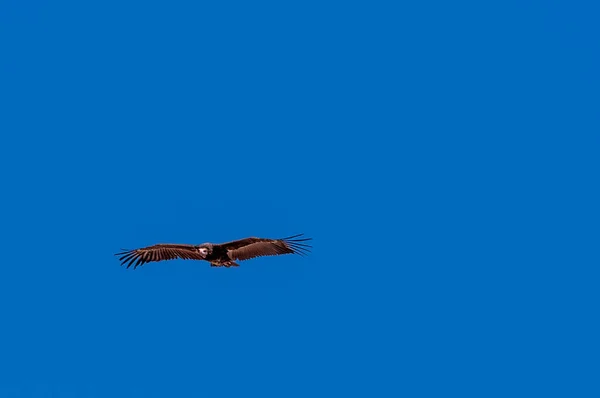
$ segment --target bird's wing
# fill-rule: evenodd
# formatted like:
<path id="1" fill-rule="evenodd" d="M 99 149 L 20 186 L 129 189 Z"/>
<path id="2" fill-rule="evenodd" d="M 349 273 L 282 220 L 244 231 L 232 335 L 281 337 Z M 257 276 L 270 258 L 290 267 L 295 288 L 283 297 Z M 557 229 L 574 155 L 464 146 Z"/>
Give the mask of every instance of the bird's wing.
<path id="1" fill-rule="evenodd" d="M 120 256 L 121 265 L 127 265 L 128 268 L 133 265 L 134 269 L 137 267 L 149 262 L 168 260 L 180 258 L 181 259 L 185 259 L 202 260 L 203 258 L 193 245 L 181 244 L 158 244 L 153 246 L 132 250 L 124 250 L 123 252 L 115 254 L 116 256 Z"/>
<path id="2" fill-rule="evenodd" d="M 270 239 L 253 237 L 225 243 L 219 245 L 226 249 L 229 257 L 233 260 L 243 260 L 250 259 L 255 257 L 288 254 L 297 254 L 304 255 L 309 253 L 311 246 L 304 242 L 311 240 L 311 238 L 299 238 L 302 234 L 286 238 L 278 239 Z"/>

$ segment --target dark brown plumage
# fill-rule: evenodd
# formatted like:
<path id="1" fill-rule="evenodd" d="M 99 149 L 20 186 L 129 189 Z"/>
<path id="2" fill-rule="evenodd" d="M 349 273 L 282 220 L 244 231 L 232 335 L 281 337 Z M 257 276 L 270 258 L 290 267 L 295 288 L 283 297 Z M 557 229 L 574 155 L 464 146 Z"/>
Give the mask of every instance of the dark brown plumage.
<path id="1" fill-rule="evenodd" d="M 245 260 L 261 256 L 267 256 L 287 254 L 294 254 L 305 255 L 309 253 L 311 247 L 307 242 L 312 238 L 300 238 L 302 234 L 286 237 L 288 238 L 276 239 L 257 238 L 252 237 L 220 244 L 205 243 L 200 245 L 178 244 L 160 244 L 133 250 L 125 250 L 115 255 L 120 257 L 121 265 L 137 267 L 149 262 L 177 259 L 205 260 L 217 267 L 223 266 L 227 267 L 238 266 L 235 260 Z"/>

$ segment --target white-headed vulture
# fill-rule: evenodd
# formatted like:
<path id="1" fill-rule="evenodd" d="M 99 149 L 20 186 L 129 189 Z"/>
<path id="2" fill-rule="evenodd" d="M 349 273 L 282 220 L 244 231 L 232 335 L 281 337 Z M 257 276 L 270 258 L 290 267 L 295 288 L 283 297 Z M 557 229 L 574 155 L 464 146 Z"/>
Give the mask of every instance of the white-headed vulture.
<path id="1" fill-rule="evenodd" d="M 210 262 L 211 266 L 217 267 L 226 266 L 224 267 L 239 266 L 235 260 L 245 260 L 261 256 L 268 256 L 288 254 L 294 254 L 305 255 L 309 253 L 311 247 L 307 242 L 312 238 L 301 238 L 302 234 L 280 239 L 269 239 L 252 237 L 220 244 L 204 243 L 199 245 L 183 244 L 159 244 L 133 250 L 125 250 L 114 255 L 120 256 L 121 265 L 135 268 L 149 262 L 177 259 L 203 260 Z"/>

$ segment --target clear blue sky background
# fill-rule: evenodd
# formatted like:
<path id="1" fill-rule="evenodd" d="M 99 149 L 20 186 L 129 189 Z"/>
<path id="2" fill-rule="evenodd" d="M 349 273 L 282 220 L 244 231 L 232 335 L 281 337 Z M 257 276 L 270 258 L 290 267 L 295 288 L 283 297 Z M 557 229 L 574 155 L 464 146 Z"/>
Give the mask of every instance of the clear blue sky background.
<path id="1" fill-rule="evenodd" d="M 598 6 L 557 1 L 293 2 L 3 1 L 0 14 L 0 164 L 1 170 L 0 397 L 237 397 L 334 396 L 419 397 L 598 396 L 599 275 L 598 240 L 599 49 Z M 205 263 L 179 261 L 151 264 L 135 271 L 120 268 L 113 252 L 163 242 L 218 242 L 250 236 L 279 237 L 302 232 L 314 237 L 313 255 L 255 259 L 236 269 L 212 269 Z"/>

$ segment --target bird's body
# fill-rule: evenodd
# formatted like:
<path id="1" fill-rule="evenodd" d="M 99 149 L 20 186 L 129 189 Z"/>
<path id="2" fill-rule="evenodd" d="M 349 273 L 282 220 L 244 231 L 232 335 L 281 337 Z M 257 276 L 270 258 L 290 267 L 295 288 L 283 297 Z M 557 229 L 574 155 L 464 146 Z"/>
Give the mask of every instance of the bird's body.
<path id="1" fill-rule="evenodd" d="M 234 261 L 251 259 L 255 257 L 288 254 L 298 254 L 303 255 L 309 252 L 311 246 L 305 243 L 311 238 L 300 239 L 301 234 L 286 238 L 278 239 L 257 238 L 252 237 L 220 244 L 206 243 L 200 245 L 180 244 L 160 244 L 133 250 L 125 250 L 117 254 L 122 265 L 137 267 L 149 262 L 169 260 L 178 258 L 183 259 L 202 260 L 210 262 L 211 266 L 220 267 L 240 266 Z"/>

